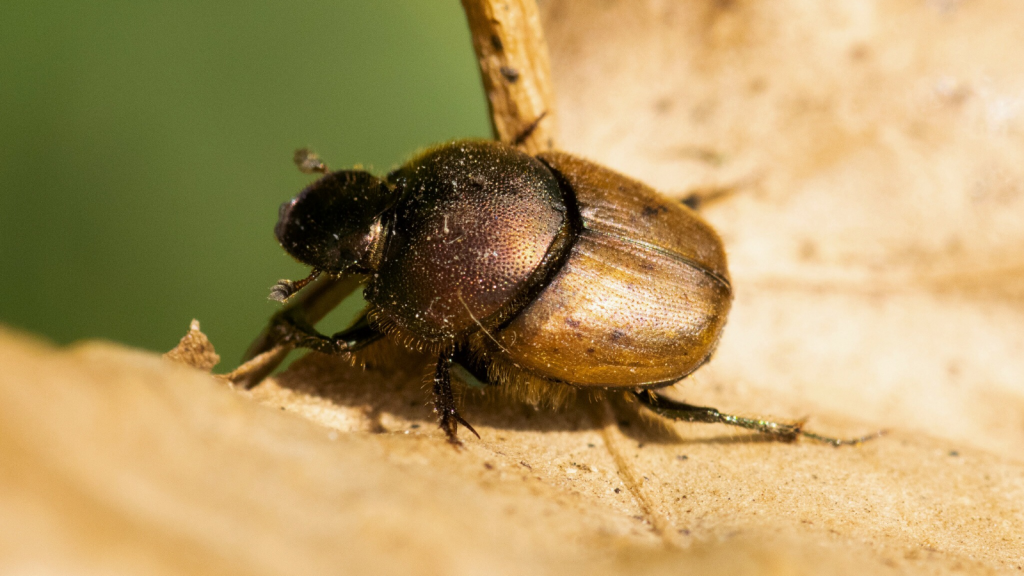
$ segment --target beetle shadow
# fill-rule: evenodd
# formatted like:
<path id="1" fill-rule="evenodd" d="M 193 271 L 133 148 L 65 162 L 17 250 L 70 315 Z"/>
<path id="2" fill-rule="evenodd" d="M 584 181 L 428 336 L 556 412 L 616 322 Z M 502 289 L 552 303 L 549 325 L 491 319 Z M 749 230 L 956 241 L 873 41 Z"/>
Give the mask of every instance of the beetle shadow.
<path id="1" fill-rule="evenodd" d="M 383 414 L 391 416 L 390 428 L 399 425 L 425 429 L 437 426 L 431 389 L 437 357 L 393 347 L 393 349 L 379 350 L 369 358 L 367 367 L 353 366 L 347 359 L 311 352 L 297 360 L 286 370 L 273 377 L 277 385 L 293 392 L 324 400 L 342 409 L 355 409 L 364 413 L 368 420 L 359 426 L 361 430 L 384 432 L 388 427 L 383 425 Z M 480 389 L 467 386 L 453 378 L 453 385 L 459 410 L 463 417 L 475 427 L 515 430 L 546 431 L 568 431 L 595 428 L 587 411 L 568 406 L 557 410 L 538 408 L 522 402 L 510 401 L 492 388 Z M 376 344 L 374 348 L 389 348 Z"/>
<path id="2" fill-rule="evenodd" d="M 392 422 L 390 431 L 382 422 L 382 415 L 387 414 L 413 428 L 430 428 L 436 426 L 436 417 L 433 411 L 431 387 L 437 357 L 409 351 L 395 346 L 382 345 L 367 360 L 367 367 L 353 366 L 347 359 L 311 352 L 274 377 L 278 386 L 296 393 L 322 399 L 340 408 L 355 408 L 367 416 L 360 429 L 372 432 L 396 431 Z M 464 385 L 452 379 L 460 412 L 472 425 L 499 430 L 529 431 L 533 432 L 595 430 L 602 428 L 607 420 L 604 409 L 590 394 L 580 393 L 556 408 L 538 407 L 515 398 L 495 387 L 477 388 Z M 611 394 L 608 398 L 615 421 L 624 435 L 641 444 L 697 445 L 702 444 L 744 444 L 776 441 L 768 436 L 742 432 L 709 435 L 694 428 L 695 435 L 684 434 L 677 423 L 651 413 L 623 394 Z"/>

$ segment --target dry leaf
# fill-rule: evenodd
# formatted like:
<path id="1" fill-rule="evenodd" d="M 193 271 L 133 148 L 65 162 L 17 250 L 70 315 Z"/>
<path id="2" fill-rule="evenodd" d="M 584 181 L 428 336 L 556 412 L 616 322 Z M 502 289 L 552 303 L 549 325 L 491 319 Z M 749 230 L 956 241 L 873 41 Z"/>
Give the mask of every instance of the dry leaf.
<path id="1" fill-rule="evenodd" d="M 1024 48 L 1024 5 L 1012 2 L 658 2 L 546 3 L 544 13 L 565 147 L 675 193 L 730 191 L 704 211 L 726 240 L 737 300 L 715 361 L 682 387 L 687 399 L 731 409 L 811 416 L 815 428 L 895 428 L 901 438 L 880 441 L 882 451 L 905 441 L 936 444 L 933 450 L 910 451 L 897 462 L 880 459 L 874 471 L 858 470 L 857 455 L 846 455 L 825 472 L 848 478 L 841 492 L 826 496 L 815 486 L 804 486 L 822 506 L 811 518 L 794 512 L 772 517 L 783 529 L 827 533 L 830 521 L 848 523 L 839 538 L 875 542 L 906 554 L 922 547 L 951 555 L 940 565 L 954 569 L 953 556 L 972 557 L 993 568 L 1022 569 L 1024 526 L 1020 504 L 992 488 L 969 488 L 935 470 L 935 456 L 971 447 L 1012 468 L 1024 462 L 1024 161 L 1024 65 L 1012 55 Z M 702 537 L 724 537 L 737 515 L 757 523 L 758 505 L 717 513 L 721 528 L 704 529 Z M 760 493 L 756 478 L 721 485 L 725 494 Z M 933 490 L 896 473 L 938 474 Z M 977 511 L 980 494 L 998 497 L 988 505 L 1002 520 Z M 981 482 L 999 476 L 980 464 L 969 475 Z M 875 491 L 859 483 L 865 476 L 890 479 Z M 1019 470 L 1006 478 L 1013 487 L 1024 484 Z M 744 470 L 753 463 L 721 459 Z M 957 502 L 970 503 L 951 516 Z"/>
<path id="2" fill-rule="evenodd" d="M 219 363 L 220 359 L 208 337 L 201 330 L 198 320 L 192 319 L 189 330 L 174 349 L 164 354 L 164 358 L 177 362 L 208 372 Z"/>
<path id="3" fill-rule="evenodd" d="M 564 147 L 680 196 L 696 191 L 710 198 L 704 213 L 724 236 L 736 290 L 734 309 L 717 357 L 675 392 L 694 402 L 742 412 L 804 417 L 819 431 L 847 435 L 888 427 L 890 436 L 855 449 L 763 442 L 725 427 L 679 424 L 667 430 L 628 411 L 581 403 L 552 413 L 469 390 L 462 412 L 482 435 L 457 452 L 445 443 L 425 402 L 430 360 L 406 353 L 368 372 L 315 354 L 247 394 L 229 390 L 212 378 L 144 354 L 95 343 L 63 352 L 0 333 L 0 507 L 0 555 L 6 572 L 259 573 L 763 573 L 1012 572 L 1024 569 L 1024 182 L 1024 78 L 1019 61 L 1024 5 L 1012 2 L 706 2 L 562 2 L 542 5 Z"/>
<path id="4" fill-rule="evenodd" d="M 219 379 L 144 353 L 104 343 L 88 343 L 63 351 L 0 330 L 0 512 L 0 572 L 7 574 L 482 574 L 612 574 L 625 569 L 677 574 L 680 569 L 712 574 L 762 571 L 788 573 L 793 566 L 824 566 L 841 558 L 837 573 L 851 573 L 855 565 L 878 565 L 864 550 L 831 547 L 777 546 L 747 538 L 680 551 L 663 548 L 625 490 L 614 491 L 620 484 L 604 450 L 587 442 L 602 442 L 584 418 L 479 410 L 486 439 L 455 452 L 437 433 L 406 371 L 365 372 L 306 361 L 286 379 L 305 382 L 305 391 L 289 391 L 272 384 L 258 391 L 263 406 L 224 386 Z M 309 395 L 311 382 L 343 386 L 349 395 Z M 382 399 L 381 410 L 368 414 L 354 405 L 359 397 Z M 370 422 L 372 433 L 358 432 Z"/>
<path id="5" fill-rule="evenodd" d="M 1024 187 L 1024 64 L 1006 56 L 1024 47 L 1024 6 L 1011 2 L 848 3 L 647 3 L 645 10 L 625 2 L 583 6 L 567 2 L 548 3 L 546 20 L 564 129 L 563 145 L 670 191 L 733 189 L 732 195 L 705 210 L 725 239 L 737 295 L 726 337 L 714 362 L 687 390 L 722 387 L 727 395 L 774 412 L 837 413 L 979 447 L 1019 461 L 1024 454 Z"/>

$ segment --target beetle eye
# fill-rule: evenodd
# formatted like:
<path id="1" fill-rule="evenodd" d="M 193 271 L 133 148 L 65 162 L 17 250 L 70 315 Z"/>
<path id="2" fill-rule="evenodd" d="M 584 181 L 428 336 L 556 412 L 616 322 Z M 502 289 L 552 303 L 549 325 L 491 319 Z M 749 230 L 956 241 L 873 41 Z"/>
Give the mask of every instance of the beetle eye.
<path id="1" fill-rule="evenodd" d="M 281 206 L 275 234 L 283 247 L 294 257 L 318 270 L 333 273 L 341 273 L 363 260 L 376 238 L 374 223 L 393 202 L 395 194 L 384 182 L 365 172 L 359 171 L 341 171 L 328 174 L 305 189 L 297 196 Z"/>

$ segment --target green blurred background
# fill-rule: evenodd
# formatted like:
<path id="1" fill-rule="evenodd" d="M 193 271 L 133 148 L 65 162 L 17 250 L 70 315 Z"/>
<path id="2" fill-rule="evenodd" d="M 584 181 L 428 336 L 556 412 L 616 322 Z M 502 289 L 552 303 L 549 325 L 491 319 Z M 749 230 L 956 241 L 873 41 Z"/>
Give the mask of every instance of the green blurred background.
<path id="1" fill-rule="evenodd" d="M 487 137 L 490 131 L 485 101 L 465 20 L 457 0 L 370 2 L 75 2 L 5 1 L 0 9 L 0 270 L 4 291 L 0 299 L 0 322 L 64 343 L 85 338 L 104 338 L 163 352 L 175 345 L 195 317 L 223 356 L 218 371 L 231 368 L 278 305 L 267 300 L 268 289 L 280 278 L 301 278 L 308 271 L 285 255 L 272 236 L 278 206 L 311 180 L 290 163 L 293 149 L 310 145 L 333 170 L 359 164 L 382 174 L 425 145 L 457 137 Z"/>

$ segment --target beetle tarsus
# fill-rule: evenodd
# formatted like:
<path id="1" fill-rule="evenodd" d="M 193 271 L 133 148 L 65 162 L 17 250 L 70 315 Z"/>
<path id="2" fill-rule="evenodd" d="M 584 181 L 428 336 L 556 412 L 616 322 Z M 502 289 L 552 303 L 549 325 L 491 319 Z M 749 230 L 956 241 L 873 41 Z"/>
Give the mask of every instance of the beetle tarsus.
<path id="1" fill-rule="evenodd" d="M 281 279 L 273 286 L 268 297 L 271 301 L 272 300 L 284 303 L 290 296 L 296 292 L 295 283 L 290 280 L 285 279 Z"/>
<path id="2" fill-rule="evenodd" d="M 835 447 L 848 446 L 856 446 L 885 435 L 889 432 L 883 429 L 876 432 L 855 438 L 845 439 L 841 439 L 829 437 L 806 431 L 800 430 L 800 435 L 813 440 L 831 445 Z"/>
<path id="3" fill-rule="evenodd" d="M 457 436 L 458 427 L 460 423 L 480 439 L 479 435 L 475 430 L 457 411 L 451 386 L 450 369 L 452 358 L 451 354 L 443 354 L 439 356 L 435 371 L 433 389 L 435 409 L 439 416 L 439 426 L 445 433 L 449 442 L 454 445 L 461 446 L 461 442 Z"/>
<path id="4" fill-rule="evenodd" d="M 456 412 L 453 414 L 453 418 L 459 423 L 460 423 L 464 426 L 471 432 L 479 439 L 481 438 L 479 434 L 473 427 L 471 424 L 470 424 Z"/>
<path id="5" fill-rule="evenodd" d="M 297 292 L 318 278 L 321 274 L 320 270 L 314 268 L 308 276 L 298 281 L 293 281 L 286 279 L 279 280 L 271 290 L 269 299 L 281 302 L 284 302 Z"/>
<path id="6" fill-rule="evenodd" d="M 672 400 L 649 390 L 642 390 L 634 393 L 635 397 L 645 406 L 652 411 L 668 418 L 690 422 L 718 423 L 731 425 L 751 430 L 783 442 L 794 442 L 801 436 L 838 447 L 846 445 L 855 446 L 883 435 L 886 431 L 882 431 L 856 438 L 840 439 L 829 437 L 803 430 L 804 422 L 791 423 L 779 422 L 757 418 L 749 418 L 722 413 L 717 408 L 696 406 Z"/>

